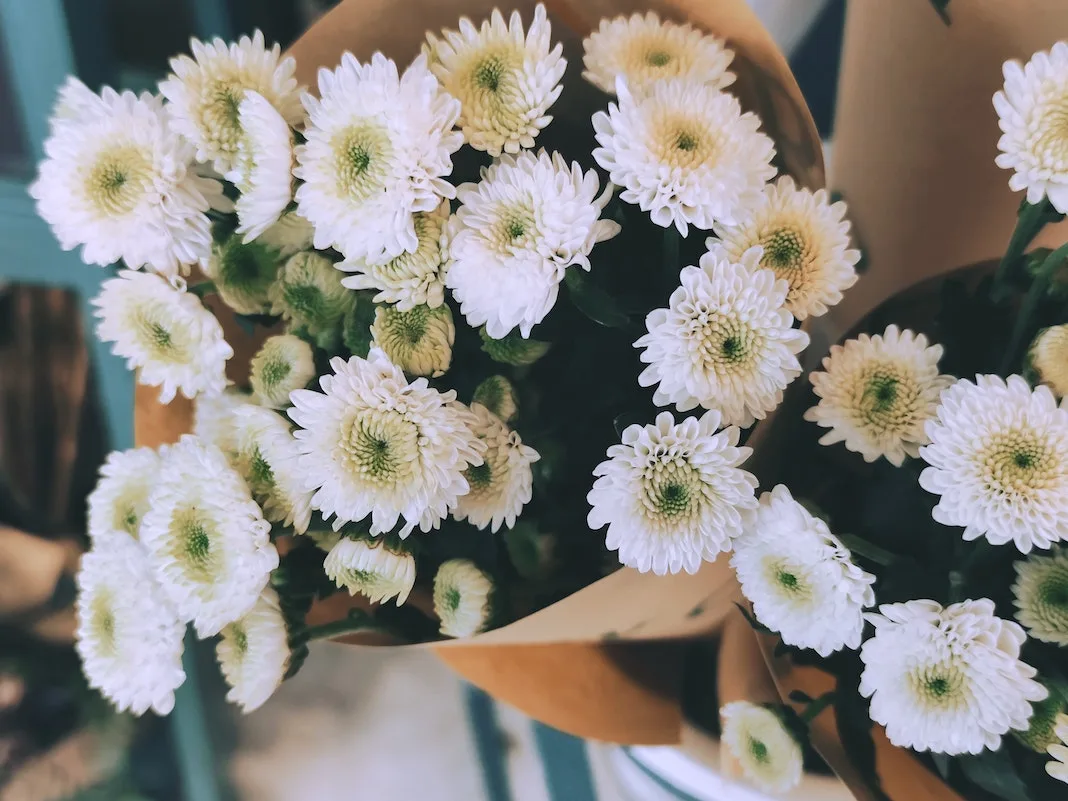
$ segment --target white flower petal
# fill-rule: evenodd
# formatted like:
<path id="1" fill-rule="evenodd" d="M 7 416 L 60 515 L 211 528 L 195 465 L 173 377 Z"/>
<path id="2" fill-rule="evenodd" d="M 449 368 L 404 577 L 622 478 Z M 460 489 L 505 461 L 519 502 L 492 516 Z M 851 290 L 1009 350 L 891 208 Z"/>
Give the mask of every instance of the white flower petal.
<path id="1" fill-rule="evenodd" d="M 216 654 L 222 673 L 230 689 L 226 697 L 228 701 L 240 705 L 245 713 L 251 712 L 263 705 L 281 684 L 287 671 L 291 654 L 286 623 L 280 608 L 278 594 L 268 586 L 252 608 L 238 620 L 226 626 L 216 647 Z"/>
<path id="2" fill-rule="evenodd" d="M 440 631 L 444 636 L 460 638 L 473 636 L 486 629 L 492 612 L 491 597 L 494 587 L 492 579 L 469 560 L 453 559 L 442 564 L 435 575 L 433 593 L 434 609 L 441 622 Z"/>
<path id="3" fill-rule="evenodd" d="M 773 710 L 745 701 L 737 701 L 725 705 L 720 711 L 722 722 L 722 740 L 729 752 L 740 764 L 746 778 L 762 791 L 773 793 L 787 793 L 800 783 L 803 772 L 803 753 L 799 744 L 785 726 L 781 718 Z"/>

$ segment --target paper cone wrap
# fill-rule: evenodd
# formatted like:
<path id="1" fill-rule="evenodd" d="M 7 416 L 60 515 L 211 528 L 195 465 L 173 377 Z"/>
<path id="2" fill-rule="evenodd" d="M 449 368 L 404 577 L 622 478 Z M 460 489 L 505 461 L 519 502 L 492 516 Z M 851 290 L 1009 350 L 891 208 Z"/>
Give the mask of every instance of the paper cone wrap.
<path id="1" fill-rule="evenodd" d="M 542 721 L 581 736 L 623 743 L 678 743 L 682 726 L 679 698 L 681 660 L 678 647 L 667 641 L 706 635 L 717 629 L 739 595 L 726 558 L 704 566 L 696 575 L 656 576 L 624 568 L 551 606 L 511 624 L 467 640 L 431 644 L 442 659 L 475 684 Z M 739 80 L 729 89 L 762 118 L 763 128 L 776 142 L 778 168 L 813 188 L 823 185 L 822 151 L 815 127 L 786 61 L 744 0 L 719 0 L 715 3 L 681 0 L 572 2 L 548 0 L 554 40 L 563 42 L 568 64 L 564 95 L 552 110 L 557 118 L 570 116 L 592 132 L 589 118 L 605 101 L 582 81 L 582 39 L 602 18 L 654 9 L 664 18 L 689 22 L 724 39 L 736 54 L 732 68 Z M 297 78 L 314 90 L 320 67 L 334 68 L 346 50 L 365 60 L 378 50 L 404 66 L 419 53 L 426 31 L 455 26 L 462 15 L 480 22 L 498 5 L 506 14 L 516 7 L 528 22 L 533 13 L 534 2 L 501 3 L 496 0 L 389 0 L 346 0 L 320 19 L 289 51 L 297 60 Z M 172 441 L 191 428 L 192 405 L 179 399 L 166 408 L 158 405 L 156 389 L 137 387 L 136 430 L 138 445 L 157 445 Z M 263 337 L 251 338 L 236 327 L 229 311 L 214 305 L 236 354 L 227 367 L 232 381 L 246 384 L 248 361 Z M 749 444 L 759 443 L 758 428 Z M 627 647 L 624 641 L 647 641 Z"/>
<path id="2" fill-rule="evenodd" d="M 829 341 L 834 341 L 887 298 L 925 278 L 1004 254 L 1023 195 L 1007 188 L 1011 171 L 996 167 L 997 143 L 1001 134 L 991 98 L 1003 85 L 1002 63 L 1009 59 L 1028 60 L 1032 54 L 1068 37 L 1068 4 L 1062 0 L 965 0 L 949 3 L 950 25 L 944 25 L 928 0 L 859 0 L 848 5 L 832 150 L 829 187 L 841 192 L 849 207 L 848 215 L 867 258 L 868 272 L 827 317 Z M 1068 238 L 1068 224 L 1048 227 L 1034 244 L 1056 246 Z"/>

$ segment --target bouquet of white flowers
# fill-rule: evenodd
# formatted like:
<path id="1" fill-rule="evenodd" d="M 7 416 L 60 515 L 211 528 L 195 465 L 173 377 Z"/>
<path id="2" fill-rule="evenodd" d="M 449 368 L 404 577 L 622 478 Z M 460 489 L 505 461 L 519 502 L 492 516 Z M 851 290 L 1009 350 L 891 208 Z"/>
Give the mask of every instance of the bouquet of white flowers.
<path id="1" fill-rule="evenodd" d="M 111 454 L 89 503 L 92 544 L 79 573 L 79 649 L 90 682 L 122 709 L 167 712 L 184 677 L 180 660 L 185 624 L 213 639 L 234 702 L 253 710 L 299 668 L 309 640 L 359 634 L 406 644 L 460 638 L 496 642 L 654 638 L 706 631 L 724 617 L 725 559 L 709 570 L 758 509 L 756 478 L 746 469 L 750 428 L 771 414 L 801 370 L 798 355 L 809 341 L 800 321 L 825 313 L 857 278 L 844 205 L 795 181 L 819 182 L 822 167 L 810 122 L 780 56 L 735 2 L 718 9 L 739 30 L 737 55 L 723 38 L 649 12 L 605 20 L 583 40 L 570 31 L 571 68 L 544 6 L 431 32 L 407 67 L 378 52 L 363 60 L 337 49 L 386 48 L 365 25 L 361 47 L 345 38 L 363 10 L 354 2 L 338 8 L 296 47 L 297 62 L 255 35 L 231 44 L 194 42 L 155 95 L 93 91 L 72 78 L 60 92 L 33 195 L 60 242 L 92 264 L 124 263 L 96 300 L 99 332 L 164 402 L 195 398 L 193 433 L 167 444 Z M 736 68 L 771 132 L 733 95 Z M 592 623 L 574 601 L 582 589 L 600 610 Z M 233 357 L 240 343 L 256 342 L 249 361 Z M 299 84 L 328 58 L 311 92 Z"/>
<path id="2" fill-rule="evenodd" d="M 1001 128 L 996 165 L 1011 172 L 1009 188 L 1026 193 L 1004 258 L 931 279 L 891 298 L 869 315 L 789 392 L 753 467 L 771 487 L 733 544 L 730 560 L 749 604 L 745 608 L 789 705 L 724 707 L 724 738 L 755 783 L 780 789 L 798 780 L 809 736 L 835 768 L 858 779 L 857 790 L 873 798 L 1000 798 L 1009 801 L 1063 799 L 1068 773 L 1068 549 L 1068 290 L 1068 247 L 1027 249 L 1036 237 L 1068 212 L 1068 138 L 1062 122 L 1068 92 L 1068 43 L 1060 42 L 1026 62 L 1009 61 L 989 115 Z M 931 772 L 917 779 L 916 762 Z"/>

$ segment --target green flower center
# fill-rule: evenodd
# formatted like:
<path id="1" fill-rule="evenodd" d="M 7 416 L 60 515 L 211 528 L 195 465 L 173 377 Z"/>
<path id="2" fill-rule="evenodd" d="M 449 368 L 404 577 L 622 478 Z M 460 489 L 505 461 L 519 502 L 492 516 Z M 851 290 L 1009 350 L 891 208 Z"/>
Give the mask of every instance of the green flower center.
<path id="1" fill-rule="evenodd" d="M 126 144 L 104 150 L 98 155 L 95 163 L 85 174 L 85 190 L 88 197 L 102 216 L 119 216 L 130 212 L 136 207 L 151 183 L 152 169 L 151 161 L 137 148 Z"/>
<path id="2" fill-rule="evenodd" d="M 919 699 L 931 707 L 941 709 L 954 707 L 965 692 L 965 675 L 951 664 L 940 664 L 917 669 L 911 674 L 910 679 Z"/>
<path id="3" fill-rule="evenodd" d="M 690 152 L 696 150 L 699 144 L 699 139 L 693 133 L 686 131 L 679 131 L 676 136 L 675 141 L 675 148 L 681 151 Z"/>
<path id="4" fill-rule="evenodd" d="M 326 303 L 322 290 L 315 286 L 306 284 L 286 284 L 283 289 L 284 300 L 294 318 L 304 321 L 318 321 L 326 316 Z"/>
<path id="5" fill-rule="evenodd" d="M 457 587 L 450 587 L 443 593 L 443 605 L 446 611 L 450 613 L 455 613 L 459 608 L 462 598 L 461 593 Z"/>
<path id="6" fill-rule="evenodd" d="M 135 534 L 138 526 L 139 520 L 137 513 L 133 506 L 127 507 L 122 517 L 122 524 L 121 528 L 131 535 Z"/>
<path id="7" fill-rule="evenodd" d="M 492 92 L 498 91 L 507 68 L 503 60 L 496 56 L 488 56 L 477 65 L 473 73 L 474 83 L 480 88 Z"/>
<path id="8" fill-rule="evenodd" d="M 1003 432 L 991 439 L 981 457 L 987 482 L 992 491 L 1028 496 L 1032 493 L 1046 488 L 1057 481 L 1063 467 L 1055 449 L 1049 447 L 1038 432 L 1026 429 L 1018 429 Z"/>
<path id="9" fill-rule="evenodd" d="M 221 251 L 217 279 L 221 287 L 259 293 L 265 297 L 268 288 L 277 275 L 278 261 L 275 253 L 270 249 L 256 242 L 246 244 L 235 238 L 231 238 Z"/>
<path id="10" fill-rule="evenodd" d="M 758 763 L 764 765 L 770 761 L 767 747 L 765 743 L 750 736 L 748 742 L 749 751 L 754 760 Z"/>
<path id="11" fill-rule="evenodd" d="M 166 323 L 157 318 L 151 313 L 144 310 L 136 310 L 133 315 L 131 321 L 132 328 L 137 332 L 139 342 L 142 348 L 155 360 L 171 363 L 185 363 L 188 359 L 187 348 Z"/>
<path id="12" fill-rule="evenodd" d="M 744 355 L 744 343 L 739 337 L 733 336 L 728 336 L 721 344 L 721 352 L 724 358 L 729 362 L 733 363 L 739 361 Z"/>
<path id="13" fill-rule="evenodd" d="M 658 511 L 665 516 L 672 517 L 685 513 L 689 507 L 690 497 L 690 489 L 683 484 L 672 481 L 660 487 L 659 496 Z"/>
<path id="14" fill-rule="evenodd" d="M 188 578 L 199 583 L 211 583 L 215 570 L 216 555 L 212 544 L 211 523 L 203 518 L 196 506 L 175 513 L 172 523 L 172 555 Z"/>
<path id="15" fill-rule="evenodd" d="M 649 66 L 656 67 L 663 67 L 670 63 L 672 59 L 671 55 L 665 51 L 661 50 L 653 50 L 646 54 L 646 62 Z"/>
<path id="16" fill-rule="evenodd" d="M 802 604 L 812 599 L 813 594 L 804 570 L 782 558 L 768 557 L 764 564 L 765 576 L 770 585 L 775 588 L 780 596 L 793 602 Z"/>
<path id="17" fill-rule="evenodd" d="M 761 265 L 774 269 L 777 273 L 799 270 L 803 265 L 803 259 L 806 249 L 804 240 L 799 232 L 793 229 L 783 227 L 775 230 L 763 237 L 760 243 L 764 249 Z"/>
<path id="18" fill-rule="evenodd" d="M 792 573 L 785 570 L 781 570 L 776 574 L 776 579 L 779 585 L 785 589 L 792 591 L 796 590 L 799 584 L 797 577 Z"/>
<path id="19" fill-rule="evenodd" d="M 263 365 L 260 372 L 260 377 L 263 384 L 268 388 L 276 386 L 283 382 L 290 374 L 292 370 L 292 366 L 289 361 L 280 356 L 280 357 L 268 359 Z"/>
<path id="20" fill-rule="evenodd" d="M 99 592 L 92 600 L 90 606 L 90 627 L 94 634 L 99 647 L 104 654 L 111 655 L 116 654 L 116 622 L 110 595 L 104 592 Z"/>
<path id="21" fill-rule="evenodd" d="M 491 485 L 493 480 L 492 469 L 488 461 L 484 461 L 482 465 L 473 465 L 467 468 L 464 473 L 472 489 L 477 490 L 486 489 Z"/>
<path id="22" fill-rule="evenodd" d="M 341 457 L 355 476 L 366 482 L 381 486 L 395 484 L 411 474 L 419 466 L 418 427 L 404 419 L 396 412 L 371 412 L 351 421 L 341 437 L 338 445 Z"/>
<path id="23" fill-rule="evenodd" d="M 272 468 L 264 458 L 260 450 L 256 448 L 253 453 L 250 462 L 249 472 L 250 478 L 250 483 L 260 487 L 273 487 L 274 483 L 274 476 Z"/>
<path id="24" fill-rule="evenodd" d="M 380 188 L 388 170 L 388 165 L 392 151 L 392 145 L 385 130 L 371 123 L 358 123 L 337 134 L 333 141 L 334 163 L 337 183 L 339 191 L 357 201 L 365 200 Z"/>
<path id="25" fill-rule="evenodd" d="M 898 396 L 899 381 L 896 377 L 888 375 L 878 374 L 869 381 L 865 391 L 865 396 L 869 400 L 872 411 L 876 413 L 884 413 L 892 408 Z"/>
<path id="26" fill-rule="evenodd" d="M 230 625 L 229 629 L 231 638 L 235 649 L 239 655 L 243 656 L 247 653 L 249 644 L 247 630 L 239 623 L 235 623 Z"/>
<path id="27" fill-rule="evenodd" d="M 1068 576 L 1062 575 L 1051 575 L 1040 585 L 1039 592 L 1040 603 L 1045 606 L 1068 611 Z"/>

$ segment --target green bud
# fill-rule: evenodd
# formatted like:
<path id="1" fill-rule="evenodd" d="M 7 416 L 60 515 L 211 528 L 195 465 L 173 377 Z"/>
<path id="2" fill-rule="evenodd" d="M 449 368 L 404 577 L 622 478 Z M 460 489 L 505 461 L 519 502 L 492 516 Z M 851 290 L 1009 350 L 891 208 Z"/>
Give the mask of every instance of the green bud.
<path id="1" fill-rule="evenodd" d="M 494 361 L 515 366 L 524 366 L 531 365 L 546 354 L 551 346 L 551 343 L 523 338 L 514 330 L 501 339 L 495 339 L 491 338 L 484 327 L 479 331 L 483 341 L 482 350 L 488 354 Z"/>

